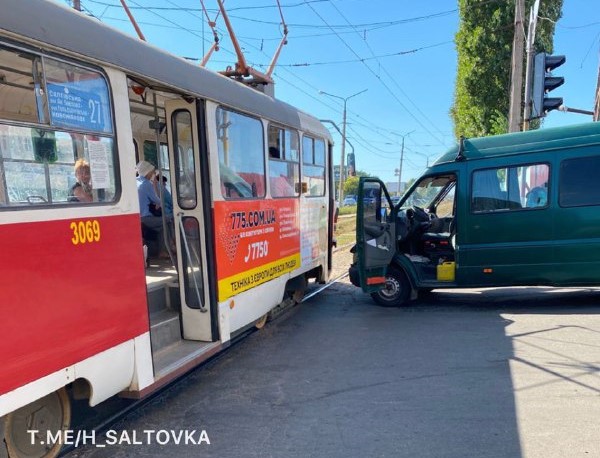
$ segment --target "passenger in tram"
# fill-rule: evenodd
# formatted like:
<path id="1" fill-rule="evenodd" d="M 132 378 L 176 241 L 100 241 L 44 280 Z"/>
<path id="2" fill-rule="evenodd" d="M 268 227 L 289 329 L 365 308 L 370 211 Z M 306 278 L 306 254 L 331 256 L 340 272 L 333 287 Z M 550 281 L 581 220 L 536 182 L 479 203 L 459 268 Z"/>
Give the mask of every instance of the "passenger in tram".
<path id="1" fill-rule="evenodd" d="M 164 215 L 171 219 L 173 218 L 173 203 L 172 196 L 170 192 L 167 187 L 167 183 L 168 181 L 167 177 L 163 175 L 162 178 L 162 190 L 164 202 Z M 158 181 L 158 174 L 157 179 Z"/>
<path id="2" fill-rule="evenodd" d="M 140 161 L 136 167 L 138 173 L 137 182 L 138 195 L 140 208 L 140 214 L 142 226 L 142 234 L 145 241 L 150 241 L 147 239 L 152 239 L 158 241 L 158 247 L 150 250 L 150 256 L 154 255 L 164 247 L 163 238 L 163 225 L 161 216 L 155 216 L 151 210 L 152 207 L 156 213 L 161 207 L 161 203 L 153 184 L 155 177 L 155 167 L 150 163 L 146 161 Z M 168 257 L 168 254 L 159 254 L 159 257 Z M 150 243 L 149 246 L 155 245 Z"/>
<path id="3" fill-rule="evenodd" d="M 280 152 L 278 148 L 274 146 L 270 146 L 269 149 L 269 157 L 272 158 L 277 159 L 281 159 L 281 155 Z"/>
<path id="4" fill-rule="evenodd" d="M 76 183 L 69 189 L 68 200 L 71 202 L 93 202 L 93 197 L 91 181 L 91 172 L 89 163 L 83 159 L 79 159 L 75 162 L 74 171 L 76 179 Z"/>

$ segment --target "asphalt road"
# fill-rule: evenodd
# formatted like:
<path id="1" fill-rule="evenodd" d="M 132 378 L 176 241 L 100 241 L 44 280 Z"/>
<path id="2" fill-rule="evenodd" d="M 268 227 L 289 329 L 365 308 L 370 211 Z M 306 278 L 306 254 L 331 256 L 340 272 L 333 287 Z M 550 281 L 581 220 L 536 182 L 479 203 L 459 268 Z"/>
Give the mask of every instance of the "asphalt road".
<path id="1" fill-rule="evenodd" d="M 253 334 L 183 380 L 155 400 L 113 427 L 117 438 L 131 437 L 135 429 L 139 444 L 109 445 L 103 448 L 86 447 L 70 454 L 75 457 L 404 457 L 600 457 L 600 289 L 521 288 L 443 291 L 402 309 L 378 307 L 359 290 L 344 282 L 332 287 Z M 176 445 L 173 433 L 196 431 L 190 443 Z M 143 430 L 167 431 L 172 437 L 164 444 L 167 434 L 144 436 Z"/>

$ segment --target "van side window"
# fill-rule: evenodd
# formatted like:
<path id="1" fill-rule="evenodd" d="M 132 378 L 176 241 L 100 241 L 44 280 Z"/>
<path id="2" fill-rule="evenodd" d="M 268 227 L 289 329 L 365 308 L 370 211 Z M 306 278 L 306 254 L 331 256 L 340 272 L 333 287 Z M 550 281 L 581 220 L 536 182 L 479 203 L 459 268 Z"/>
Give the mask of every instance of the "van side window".
<path id="1" fill-rule="evenodd" d="M 542 208 L 548 205 L 548 190 L 549 168 L 548 164 L 533 164 L 524 166 L 478 170 L 473 172 L 471 195 L 471 210 L 476 213 L 481 212 L 510 211 L 531 208 Z"/>
<path id="2" fill-rule="evenodd" d="M 561 207 L 569 207 L 595 205 L 600 205 L 600 183 L 598 180 L 598 172 L 600 169 L 600 156 L 589 157 L 569 159 L 562 161 L 560 167 L 559 190 L 559 203 Z"/>

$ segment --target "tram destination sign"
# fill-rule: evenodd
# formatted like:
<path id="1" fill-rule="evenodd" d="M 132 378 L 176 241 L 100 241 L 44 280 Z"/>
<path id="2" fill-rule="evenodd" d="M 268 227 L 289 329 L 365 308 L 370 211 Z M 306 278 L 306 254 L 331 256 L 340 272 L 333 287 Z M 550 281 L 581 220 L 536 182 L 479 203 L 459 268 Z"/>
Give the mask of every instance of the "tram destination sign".
<path id="1" fill-rule="evenodd" d="M 105 132 L 111 132 L 110 117 L 107 116 L 109 108 L 105 102 L 104 104 L 100 93 L 82 90 L 78 85 L 77 89 L 72 83 L 47 83 L 49 107 L 52 125 L 57 126 L 86 130 Z"/>

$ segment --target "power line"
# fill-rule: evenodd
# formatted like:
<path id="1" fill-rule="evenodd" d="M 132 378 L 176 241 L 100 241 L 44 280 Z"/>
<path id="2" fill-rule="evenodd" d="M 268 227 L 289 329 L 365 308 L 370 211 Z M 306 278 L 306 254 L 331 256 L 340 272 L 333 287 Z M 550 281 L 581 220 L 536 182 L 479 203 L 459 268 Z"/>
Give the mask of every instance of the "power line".
<path id="1" fill-rule="evenodd" d="M 133 0 L 130 0 L 130 2 L 137 6 L 138 9 L 142 9 L 147 11 L 172 24 L 177 25 L 179 25 L 177 23 L 153 11 L 147 7 L 142 6 Z M 185 30 L 194 35 L 206 41 L 207 41 L 211 42 L 205 38 L 201 35 L 197 33 L 184 28 L 184 30 Z M 94 2 L 99 3 L 101 2 L 96 2 L 96 0 L 87 0 Z"/>
<path id="2" fill-rule="evenodd" d="M 439 139 L 414 115 L 389 87 L 366 63 L 365 61 L 360 62 L 373 74 L 392 96 L 405 111 L 425 130 L 436 140 L 441 144 L 444 145 L 444 142 Z M 356 57 L 360 59 L 360 57 L 354 50 L 343 38 L 338 35 L 338 37 L 342 42 Z M 328 24 L 326 20 L 316 11 L 312 5 L 307 4 L 320 19 L 326 24 Z"/>
<path id="3" fill-rule="evenodd" d="M 304 24 L 288 23 L 288 26 L 299 28 L 322 29 L 348 29 L 370 27 L 375 28 L 388 27 L 403 24 L 423 21 L 456 13 L 459 9 L 454 9 L 411 18 L 379 22 L 348 25 L 331 25 L 323 26 L 312 24 Z M 144 6 L 138 5 L 129 8 L 133 10 L 140 9 L 151 12 L 156 11 L 198 12 L 202 12 L 200 8 L 179 7 L 166 7 Z M 232 18 L 252 22 L 275 25 L 279 25 L 279 22 L 269 21 L 240 16 L 228 15 Z M 276 8 L 276 5 L 267 5 L 263 6 L 247 6 L 228 9 L 228 11 L 234 11 L 254 9 Z M 309 5 L 312 3 L 321 3 L 330 0 L 305 0 L 303 2 L 291 5 L 281 5 L 285 8 Z M 109 3 L 99 0 L 86 0 L 93 3 L 111 8 L 121 8 L 120 5 Z"/>
<path id="4" fill-rule="evenodd" d="M 276 76 L 289 85 L 307 96 L 318 103 L 330 109 L 334 110 L 336 108 L 324 102 L 322 98 L 317 97 L 296 85 L 289 80 L 281 76 L 280 72 L 276 72 Z M 191 30 L 176 23 L 153 11 L 148 11 L 156 16 L 171 24 L 176 28 L 200 37 L 204 40 L 207 41 L 204 37 L 199 35 L 196 31 Z M 356 123 L 357 125 L 361 125 L 385 134 L 389 134 L 391 130 L 381 128 L 375 124 L 369 121 L 357 114 L 349 112 L 352 116 L 363 120 L 372 127 L 365 126 L 364 124 Z M 289 73 L 297 80 L 314 90 L 315 95 L 318 91 L 318 89 L 286 68 L 280 69 Z M 360 145 L 367 151 L 372 150 L 372 144 L 367 140 L 361 137 Z M 268 57 L 264 51 L 249 43 L 243 42 L 248 46 L 261 52 Z M 225 48 L 221 48 L 226 52 L 232 55 L 236 53 Z M 149 9 L 140 5 L 132 0 L 138 7 L 138 9 Z M 387 159 L 387 157 L 373 152 L 377 156 Z M 341 32 L 334 32 L 333 34 L 337 35 Z M 262 64 L 253 64 L 252 65 L 262 66 Z"/>
<path id="5" fill-rule="evenodd" d="M 404 55 L 413 54 L 420 51 L 440 46 L 451 43 L 454 43 L 454 41 L 447 41 L 421 47 L 405 51 L 401 51 L 377 56 L 373 55 L 372 57 L 362 58 L 350 60 L 343 60 L 323 62 L 309 62 L 305 63 L 285 64 L 280 64 L 280 66 L 295 67 L 322 66 L 323 65 L 332 65 L 348 63 L 355 63 L 362 62 L 370 60 L 377 60 L 381 58 L 394 57 Z"/>
<path id="6" fill-rule="evenodd" d="M 371 47 L 365 36 L 364 41 L 372 56 L 376 59 L 380 66 L 383 71 L 403 95 L 429 124 L 432 125 L 437 132 L 443 135 L 435 125 L 422 111 L 402 88 L 395 78 L 393 77 L 381 63 Z M 331 4 L 341 17 L 349 24 L 351 23 L 340 10 L 330 1 Z M 360 33 L 354 28 L 357 34 L 360 38 Z"/>
<path id="7" fill-rule="evenodd" d="M 349 63 L 356 63 L 371 60 L 376 60 L 381 58 L 402 56 L 403 55 L 413 54 L 422 50 L 436 47 L 455 42 L 453 41 L 446 41 L 443 42 L 406 51 L 403 51 L 365 58 L 333 61 L 321 62 L 308 62 L 304 63 L 282 64 L 278 64 L 278 67 L 308 67 L 312 66 L 335 65 Z M 266 64 L 256 64 L 263 66 L 269 66 Z M 190 59 L 194 59 L 199 60 L 199 58 L 194 58 L 190 57 Z"/>

